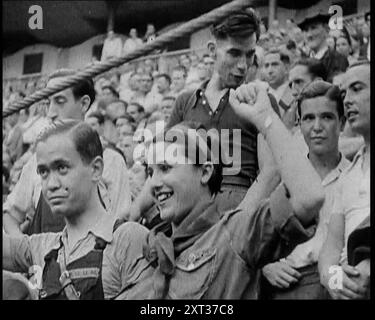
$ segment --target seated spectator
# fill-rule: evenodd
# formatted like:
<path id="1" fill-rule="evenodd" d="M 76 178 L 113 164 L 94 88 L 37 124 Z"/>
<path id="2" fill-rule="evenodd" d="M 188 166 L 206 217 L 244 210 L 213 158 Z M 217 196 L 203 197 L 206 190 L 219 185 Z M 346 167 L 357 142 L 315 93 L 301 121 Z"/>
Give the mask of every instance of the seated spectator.
<path id="1" fill-rule="evenodd" d="M 139 89 L 140 75 L 139 73 L 133 72 L 130 76 L 128 82 L 128 86 L 125 88 L 120 90 L 119 93 L 120 99 L 129 103 L 130 102 L 132 98 Z"/>
<path id="2" fill-rule="evenodd" d="M 138 126 L 141 121 L 145 116 L 145 111 L 143 107 L 138 103 L 134 102 L 131 102 L 128 106 L 126 110 L 126 111 L 134 120 L 137 126 Z"/>
<path id="3" fill-rule="evenodd" d="M 6 118 L 10 126 L 10 129 L 5 138 L 4 145 L 8 152 L 10 156 L 11 162 L 13 163 L 20 158 L 23 153 L 23 131 L 21 126 L 22 124 L 20 120 L 20 112 L 16 112 Z"/>
<path id="4" fill-rule="evenodd" d="M 172 70 L 172 74 L 171 79 L 172 77 L 171 91 L 170 95 L 176 96 L 177 97 L 185 88 L 186 79 L 187 75 L 186 69 L 182 66 L 177 66 Z"/>
<path id="5" fill-rule="evenodd" d="M 133 165 L 134 163 L 133 154 L 135 143 L 133 140 L 133 136 L 129 134 L 127 135 L 122 134 L 116 146 L 119 150 L 121 150 L 125 158 L 126 164 L 129 170 Z"/>
<path id="6" fill-rule="evenodd" d="M 107 106 L 115 100 L 117 100 L 119 99 L 119 95 L 117 91 L 110 85 L 106 85 L 102 87 L 102 94 L 100 98 L 100 100 L 104 102 L 105 106 Z"/>
<path id="7" fill-rule="evenodd" d="M 196 68 L 196 74 L 194 80 L 192 77 L 190 82 L 186 81 L 186 85 L 185 86 L 186 90 L 196 89 L 201 86 L 204 81 L 208 80 L 208 73 L 203 61 L 199 61 Z"/>
<path id="8" fill-rule="evenodd" d="M 349 66 L 358 60 L 353 56 L 353 51 L 351 45 L 351 41 L 350 36 L 347 32 L 346 35 L 343 32 L 336 40 L 336 48 L 337 52 L 341 54 L 347 58 L 348 60 Z"/>
<path id="9" fill-rule="evenodd" d="M 163 98 L 160 109 L 164 117 L 164 120 L 167 124 L 169 121 L 169 119 L 172 113 L 176 100 L 177 99 L 173 96 L 167 96 Z"/>
<path id="10" fill-rule="evenodd" d="M 327 70 L 327 81 L 331 82 L 334 75 L 341 72 L 345 72 L 348 66 L 348 62 L 347 59 L 336 51 L 329 48 L 327 44 L 328 30 L 328 22 L 330 18 L 329 14 L 318 13 L 313 16 L 308 17 L 302 21 L 299 25 L 302 30 L 306 33 L 307 44 L 311 51 L 310 56 L 320 60 L 323 63 Z"/>
<path id="11" fill-rule="evenodd" d="M 131 102 L 136 102 L 144 107 L 145 112 L 149 114 L 158 109 L 163 95 L 151 91 L 153 83 L 153 78 L 151 74 L 146 72 L 140 75 L 139 85 L 139 89 L 133 97 L 132 96 Z"/>
<path id="12" fill-rule="evenodd" d="M 306 156 L 321 178 L 325 194 L 325 201 L 319 213 L 318 224 L 314 236 L 306 242 L 302 243 L 295 247 L 290 247 L 284 250 L 291 253 L 286 255 L 282 255 L 275 261 L 263 267 L 263 274 L 266 280 L 267 297 L 273 299 L 325 299 L 325 294 L 321 285 L 317 265 L 319 253 L 327 234 L 329 220 L 331 215 L 338 182 L 342 172 L 351 164 L 339 151 L 338 146 L 339 137 L 345 123 L 344 108 L 338 87 L 323 81 L 314 81 L 304 88 L 298 100 L 298 111 L 300 115 L 300 127 L 305 141 L 308 146 L 308 152 Z"/>
<path id="13" fill-rule="evenodd" d="M 127 103 L 121 100 L 114 100 L 106 107 L 104 115 L 105 116 L 104 125 L 104 136 L 107 140 L 113 144 L 116 144 L 118 141 L 118 135 L 115 124 L 117 119 L 122 116 L 126 114 Z"/>
<path id="14" fill-rule="evenodd" d="M 129 53 L 137 48 L 142 45 L 142 40 L 138 37 L 137 32 L 138 31 L 134 28 L 132 28 L 129 33 L 129 37 L 125 42 L 123 47 L 122 54 L 125 55 Z"/>
<path id="15" fill-rule="evenodd" d="M 111 31 L 108 31 L 107 37 L 104 42 L 103 47 L 102 53 L 101 60 L 102 61 L 109 59 L 113 57 L 120 57 L 122 54 L 122 42 L 121 38 L 116 35 L 115 34 L 113 30 L 109 30 Z"/>
<path id="16" fill-rule="evenodd" d="M 122 115 L 115 120 L 116 129 L 119 130 L 120 127 L 124 125 L 133 124 L 135 124 L 135 120 L 127 113 L 126 113 Z"/>
<path id="17" fill-rule="evenodd" d="M 361 266 L 359 264 L 353 267 L 348 265 L 347 248 L 349 235 L 365 221 L 370 221 L 370 100 L 370 63 L 362 62 L 353 65 L 346 71 L 341 90 L 347 114 L 347 119 L 353 132 L 363 136 L 365 143 L 354 158 L 352 163 L 342 175 L 335 199 L 326 240 L 321 251 L 319 259 L 319 267 L 321 283 L 327 290 L 333 299 L 362 299 L 367 296 L 368 284 L 363 283 L 360 273 Z M 335 285 L 336 281 L 331 280 L 338 276 L 340 277 L 340 286 Z M 332 274 L 332 268 L 336 270 Z"/>
<path id="18" fill-rule="evenodd" d="M 168 95 L 170 92 L 171 81 L 171 77 L 167 74 L 159 74 L 156 79 L 157 92 L 164 97 Z"/>
<path id="19" fill-rule="evenodd" d="M 269 92 L 274 95 L 278 103 L 289 90 L 288 83 L 288 75 L 290 64 L 290 58 L 288 54 L 278 49 L 272 49 L 265 53 L 264 62 L 263 70 L 264 68 L 265 81 L 269 84 L 270 88 Z M 284 115 L 285 109 L 280 106 L 280 113 L 282 117 Z"/>

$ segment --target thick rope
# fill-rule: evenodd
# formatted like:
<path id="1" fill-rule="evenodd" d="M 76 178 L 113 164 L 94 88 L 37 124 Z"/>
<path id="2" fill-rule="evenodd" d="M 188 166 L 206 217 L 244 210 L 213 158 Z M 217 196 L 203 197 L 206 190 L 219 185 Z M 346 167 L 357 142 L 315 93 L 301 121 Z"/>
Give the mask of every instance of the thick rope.
<path id="1" fill-rule="evenodd" d="M 75 75 L 64 78 L 58 83 L 52 86 L 38 91 L 20 101 L 16 101 L 7 108 L 3 110 L 3 118 L 23 109 L 27 108 L 36 102 L 48 97 L 53 94 L 70 87 L 85 79 L 91 78 L 123 64 L 145 55 L 168 44 L 173 42 L 178 39 L 215 23 L 223 19 L 234 12 L 238 12 L 250 6 L 252 0 L 235 0 L 211 11 L 176 28 L 158 37 L 152 42 L 144 45 L 121 57 L 112 58 L 101 63 L 89 66 L 82 70 L 77 72 Z"/>

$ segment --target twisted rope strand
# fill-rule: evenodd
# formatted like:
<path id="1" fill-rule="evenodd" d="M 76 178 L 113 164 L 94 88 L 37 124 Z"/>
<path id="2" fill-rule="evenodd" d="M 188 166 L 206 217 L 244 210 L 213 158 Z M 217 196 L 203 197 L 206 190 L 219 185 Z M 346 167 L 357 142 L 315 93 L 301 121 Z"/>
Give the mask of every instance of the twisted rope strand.
<path id="1" fill-rule="evenodd" d="M 85 79 L 90 78 L 103 73 L 113 68 L 145 55 L 170 43 L 178 39 L 208 26 L 221 20 L 231 14 L 244 9 L 250 6 L 252 0 L 235 0 L 211 11 L 180 26 L 158 37 L 151 43 L 145 44 L 122 57 L 113 58 L 95 65 L 91 65 L 79 71 L 74 75 L 65 78 L 51 87 L 45 88 L 36 92 L 20 101 L 15 102 L 10 106 L 3 110 L 3 117 L 6 117 L 14 113 L 26 108 L 39 101 L 55 93 L 70 87 Z"/>

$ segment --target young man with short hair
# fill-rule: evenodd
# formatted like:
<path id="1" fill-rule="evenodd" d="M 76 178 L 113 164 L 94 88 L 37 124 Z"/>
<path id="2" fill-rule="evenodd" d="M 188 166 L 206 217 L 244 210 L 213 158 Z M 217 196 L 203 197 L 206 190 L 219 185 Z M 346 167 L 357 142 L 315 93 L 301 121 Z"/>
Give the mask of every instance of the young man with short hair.
<path id="1" fill-rule="evenodd" d="M 259 34 L 259 19 L 253 10 L 230 16 L 211 28 L 216 41 L 209 44 L 209 49 L 212 55 L 216 57 L 213 74 L 211 78 L 205 82 L 197 89 L 187 91 L 178 96 L 169 121 L 168 128 L 183 121 L 199 121 L 209 130 L 216 132 L 220 135 L 219 139 L 222 148 L 221 159 L 225 164 L 222 191 L 216 198 L 223 213 L 227 210 L 235 208 L 241 202 L 250 186 L 254 181 L 258 172 L 258 168 L 262 166 L 261 156 L 258 167 L 258 146 L 257 139 L 258 133 L 255 127 L 238 117 L 229 102 L 229 91 L 238 87 L 245 81 L 248 69 L 254 62 L 255 49 Z"/>
<path id="2" fill-rule="evenodd" d="M 3 218 L 4 228 L 6 232 L 12 235 L 20 235 L 24 232 L 30 233 L 36 233 L 52 231 L 60 231 L 63 227 L 64 222 L 60 218 L 57 222 L 50 213 L 44 220 L 44 212 L 51 213 L 48 206 L 41 195 L 40 177 L 36 173 L 36 158 L 34 154 L 26 164 L 23 169 L 19 180 L 14 189 L 8 197 L 3 207 Z M 125 163 L 120 155 L 112 151 L 113 155 L 111 163 L 106 163 L 104 169 L 103 180 L 100 185 L 100 190 L 101 196 L 106 205 L 107 210 L 116 216 L 125 216 L 130 206 L 130 197 L 128 175 Z M 49 105 L 47 117 L 53 122 L 60 120 L 64 120 L 73 119 L 83 121 L 85 113 L 88 111 L 95 98 L 95 92 L 92 80 L 84 80 L 76 85 L 65 90 L 56 93 L 49 98 Z M 60 82 L 62 78 L 75 74 L 74 70 L 66 69 L 62 69 L 52 73 L 46 87 L 49 87 Z M 113 168 L 122 168 L 117 173 Z"/>
<path id="3" fill-rule="evenodd" d="M 320 282 L 317 264 L 319 253 L 327 234 L 329 221 L 340 175 L 351 163 L 339 152 L 338 145 L 340 133 L 343 129 L 345 121 L 344 108 L 339 88 L 329 83 L 317 80 L 311 83 L 304 88 L 298 100 L 298 110 L 300 117 L 300 128 L 308 149 L 307 157 L 316 171 L 320 176 L 325 193 L 325 201 L 319 213 L 317 228 L 313 237 L 306 242 L 302 243 L 295 247 L 289 248 L 290 254 L 280 256 L 277 260 L 262 267 L 263 274 L 268 284 L 265 285 L 267 298 L 276 299 L 321 299 L 325 298 Z"/>
<path id="4" fill-rule="evenodd" d="M 62 217 L 66 223 L 65 229 L 57 233 L 45 233 L 29 236 L 13 237 L 3 234 L 3 269 L 15 272 L 28 272 L 31 267 L 43 269 L 39 299 L 66 300 L 95 300 L 113 298 L 131 281 L 134 285 L 143 278 L 140 272 L 134 280 L 133 269 L 138 267 L 142 270 L 147 270 L 147 263 L 139 260 L 137 253 L 142 249 L 142 244 L 148 232 L 140 224 L 130 223 L 115 228 L 116 218 L 104 208 L 98 189 L 104 167 L 102 146 L 98 134 L 89 125 L 82 122 L 69 120 L 55 123 L 40 136 L 36 146 L 37 171 L 41 181 L 43 195 L 53 214 Z M 132 298 L 137 298 L 136 293 Z"/>
<path id="5" fill-rule="evenodd" d="M 370 288 L 370 259 L 365 259 L 353 267 L 348 264 L 347 250 L 348 238 L 353 231 L 364 223 L 370 224 L 370 144 L 371 132 L 370 109 L 371 104 L 370 99 L 371 88 L 370 83 L 370 62 L 363 61 L 350 66 L 345 74 L 341 89 L 347 116 L 347 120 L 353 132 L 362 135 L 365 143 L 353 159 L 352 163 L 342 175 L 338 189 L 328 231 L 328 235 L 319 257 L 319 267 L 321 282 L 333 299 L 363 299 L 368 295 Z M 331 278 L 336 275 L 332 272 L 332 266 L 339 275 L 341 280 L 338 286 L 332 285 Z"/>

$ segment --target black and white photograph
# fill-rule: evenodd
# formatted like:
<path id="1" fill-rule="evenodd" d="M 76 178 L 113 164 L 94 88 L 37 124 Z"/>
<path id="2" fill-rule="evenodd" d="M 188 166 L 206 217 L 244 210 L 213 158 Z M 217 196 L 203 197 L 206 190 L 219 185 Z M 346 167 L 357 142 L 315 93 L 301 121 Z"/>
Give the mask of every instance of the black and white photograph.
<path id="1" fill-rule="evenodd" d="M 234 302 L 240 300 L 356 300 L 370 300 L 371 265 L 370 242 L 370 93 L 371 55 L 370 0 L 229 0 L 13 1 L 2 1 L 3 82 L 2 125 L 3 192 L 2 213 L 2 300 L 135 300 L 133 320 L 148 316 L 154 319 L 175 319 L 183 315 L 239 319 L 241 312 Z"/>

